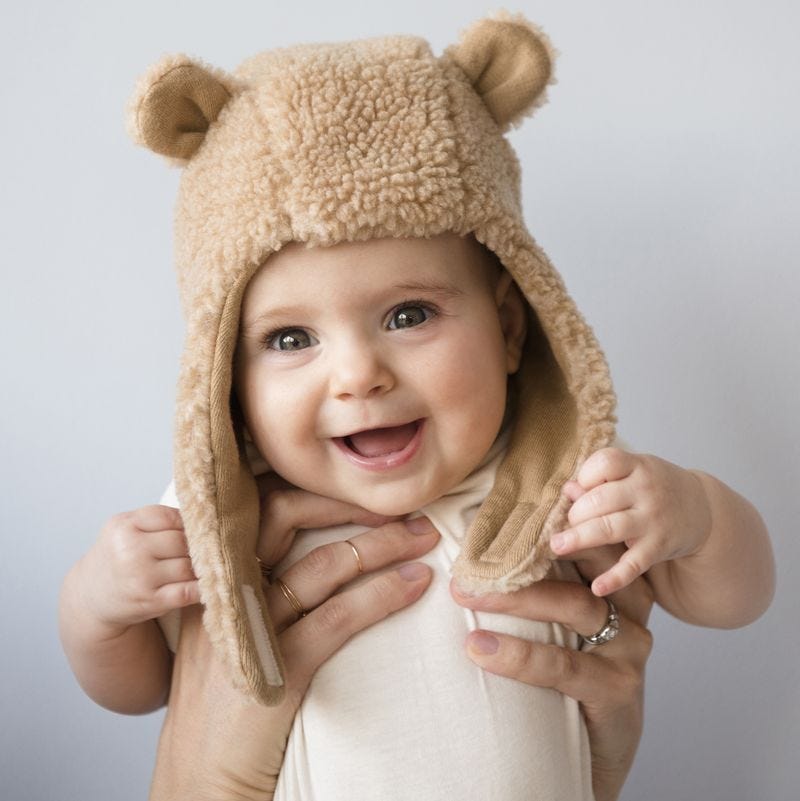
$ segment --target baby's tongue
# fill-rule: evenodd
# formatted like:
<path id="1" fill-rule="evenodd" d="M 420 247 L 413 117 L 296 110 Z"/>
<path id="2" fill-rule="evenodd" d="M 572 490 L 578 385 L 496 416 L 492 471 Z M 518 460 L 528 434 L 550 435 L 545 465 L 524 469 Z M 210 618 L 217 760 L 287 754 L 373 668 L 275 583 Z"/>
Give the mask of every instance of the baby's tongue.
<path id="1" fill-rule="evenodd" d="M 417 424 L 413 422 L 403 425 L 394 427 L 374 429 L 351 435 L 347 439 L 351 448 L 361 455 L 368 457 L 374 457 L 402 450 L 411 440 L 417 428 Z"/>

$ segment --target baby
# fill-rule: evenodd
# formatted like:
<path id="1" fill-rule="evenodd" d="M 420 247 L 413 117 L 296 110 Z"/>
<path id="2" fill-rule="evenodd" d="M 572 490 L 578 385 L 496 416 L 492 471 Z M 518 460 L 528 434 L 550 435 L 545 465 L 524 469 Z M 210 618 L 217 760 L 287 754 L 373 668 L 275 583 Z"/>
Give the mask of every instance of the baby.
<path id="1" fill-rule="evenodd" d="M 592 584 L 596 595 L 608 596 L 644 573 L 662 607 L 699 625 L 737 626 L 756 618 L 769 604 L 773 581 L 771 552 L 763 522 L 749 503 L 711 476 L 621 448 L 614 440 L 613 396 L 603 355 L 552 267 L 521 223 L 517 164 L 501 132 L 538 104 L 551 74 L 552 50 L 540 31 L 521 18 L 502 15 L 478 23 L 438 60 L 417 37 L 401 37 L 267 52 L 244 63 L 233 77 L 178 56 L 157 64 L 143 79 L 134 104 L 138 140 L 186 166 L 177 215 L 179 278 L 188 324 L 176 433 L 176 495 L 108 522 L 96 544 L 67 577 L 62 595 L 62 640 L 86 693 L 107 707 L 130 712 L 156 708 L 168 695 L 172 659 L 156 620 L 160 618 L 170 648 L 176 648 L 173 610 L 203 601 L 207 625 L 241 687 L 267 703 L 278 703 L 283 682 L 280 654 L 258 586 L 259 508 L 256 477 L 268 469 L 296 487 L 386 516 L 426 515 L 443 536 L 426 560 L 436 576 L 420 601 L 355 636 L 318 670 L 295 718 L 275 798 L 592 798 L 589 747 L 577 701 L 476 670 L 459 651 L 466 632 L 481 627 L 529 640 L 581 647 L 582 637 L 563 626 L 461 609 L 449 597 L 446 578 L 453 572 L 465 592 L 511 591 L 545 576 L 579 580 L 571 562 L 549 560 L 609 542 L 628 546 L 618 563 Z M 364 525 L 302 531 L 274 572 L 277 576 L 321 543 L 358 539 Z M 612 608 L 592 642 L 601 644 L 616 632 Z"/>

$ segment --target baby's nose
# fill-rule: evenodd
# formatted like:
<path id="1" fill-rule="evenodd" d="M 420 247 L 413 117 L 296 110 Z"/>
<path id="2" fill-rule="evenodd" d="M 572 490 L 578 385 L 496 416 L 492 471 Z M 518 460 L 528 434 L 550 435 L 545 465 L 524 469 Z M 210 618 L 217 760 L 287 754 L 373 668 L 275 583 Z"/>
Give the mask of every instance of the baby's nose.
<path id="1" fill-rule="evenodd" d="M 385 393 L 395 385 L 395 378 L 387 359 L 375 348 L 367 346 L 360 346 L 337 354 L 331 369 L 330 384 L 330 394 L 337 398 L 365 398 Z"/>

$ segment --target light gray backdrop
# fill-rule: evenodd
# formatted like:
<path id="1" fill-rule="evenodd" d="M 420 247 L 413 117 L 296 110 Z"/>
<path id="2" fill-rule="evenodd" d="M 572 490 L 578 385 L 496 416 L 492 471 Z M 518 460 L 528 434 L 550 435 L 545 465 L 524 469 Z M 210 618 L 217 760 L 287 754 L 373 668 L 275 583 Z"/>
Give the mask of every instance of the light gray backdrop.
<path id="1" fill-rule="evenodd" d="M 779 591 L 771 610 L 758 623 L 739 631 L 698 630 L 654 612 L 655 650 L 648 669 L 646 733 L 624 797 L 628 801 L 776 801 L 796 798 L 799 726 L 797 536 L 800 439 L 798 435 L 798 184 L 799 12 L 796 2 L 522 0 L 513 6 L 544 26 L 561 54 L 550 102 L 510 136 L 523 162 L 525 209 L 529 227 L 556 264 L 605 348 L 619 393 L 619 431 L 635 448 L 717 475 L 758 505 L 772 533 L 779 563 Z M 408 0 L 388 5 L 352 0 L 333 2 L 94 2 L 4 4 L 0 21 L 2 196 L 2 473 L 2 693 L 1 797 L 9 801 L 144 799 L 162 716 L 118 717 L 96 706 L 81 693 L 68 668 L 57 637 L 56 606 L 61 578 L 112 514 L 157 501 L 170 477 L 172 413 L 182 332 L 171 261 L 171 210 L 179 173 L 126 139 L 122 112 L 138 76 L 165 52 L 187 52 L 228 70 L 261 48 L 407 32 L 427 37 L 437 53 L 492 7 L 477 0 Z"/>

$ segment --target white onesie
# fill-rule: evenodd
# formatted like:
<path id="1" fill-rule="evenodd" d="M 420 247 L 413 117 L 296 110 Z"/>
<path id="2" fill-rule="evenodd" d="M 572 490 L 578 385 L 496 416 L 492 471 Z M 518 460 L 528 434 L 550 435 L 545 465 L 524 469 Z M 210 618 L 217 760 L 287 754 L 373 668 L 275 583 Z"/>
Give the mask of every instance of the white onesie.
<path id="1" fill-rule="evenodd" d="M 275 795 L 276 801 L 410 801 L 490 801 L 593 801 L 589 742 L 578 703 L 557 691 L 535 687 L 483 671 L 467 657 L 464 644 L 467 632 L 480 628 L 507 633 L 535 641 L 577 648 L 580 638 L 560 625 L 465 609 L 454 602 L 448 590 L 450 572 L 468 526 L 492 485 L 507 439 L 501 435 L 477 470 L 451 492 L 422 509 L 442 535 L 435 548 L 419 559 L 433 568 L 433 581 L 418 601 L 355 635 L 316 672 L 293 723 Z M 274 569 L 277 575 L 318 545 L 351 537 L 365 530 L 364 526 L 347 525 L 300 532 L 286 558 Z M 579 580 L 573 564 L 556 562 L 557 578 Z M 177 637 L 176 618 L 160 620 L 173 650 Z M 178 506 L 172 484 L 160 502 Z M 347 586 L 372 578 L 372 574 L 358 578 Z"/>

